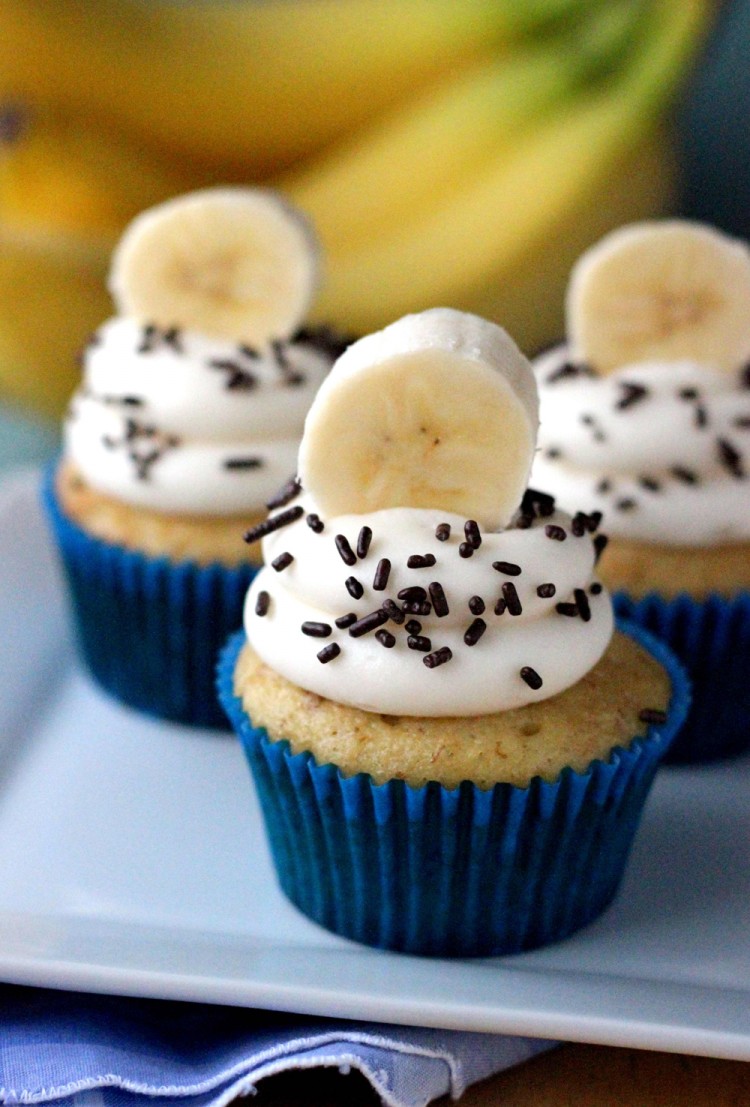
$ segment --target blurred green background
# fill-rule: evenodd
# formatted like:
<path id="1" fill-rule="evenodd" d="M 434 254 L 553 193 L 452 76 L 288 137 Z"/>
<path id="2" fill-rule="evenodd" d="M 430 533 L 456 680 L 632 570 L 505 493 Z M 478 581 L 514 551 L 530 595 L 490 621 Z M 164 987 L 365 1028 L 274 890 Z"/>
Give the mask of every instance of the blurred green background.
<path id="1" fill-rule="evenodd" d="M 105 281 L 111 249 L 130 218 L 153 203 L 194 187 L 231 182 L 279 187 L 312 216 L 325 249 L 325 281 L 314 316 L 352 334 L 377 328 L 408 311 L 441 304 L 477 311 L 504 325 L 529 354 L 562 336 L 566 277 L 576 256 L 605 231 L 626 221 L 671 213 L 689 214 L 750 238 L 750 2 L 742 0 L 452 0 L 11 0 L 0 3 L 0 466 L 39 459 L 55 448 L 58 420 L 78 376 L 77 354 L 92 329 L 112 312 Z"/>

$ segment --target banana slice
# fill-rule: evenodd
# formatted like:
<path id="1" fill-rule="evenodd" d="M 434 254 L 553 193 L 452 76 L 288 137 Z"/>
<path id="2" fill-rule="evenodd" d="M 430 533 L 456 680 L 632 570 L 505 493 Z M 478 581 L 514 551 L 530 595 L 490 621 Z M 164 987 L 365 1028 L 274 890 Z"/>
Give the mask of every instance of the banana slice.
<path id="1" fill-rule="evenodd" d="M 702 224 L 677 219 L 629 225 L 608 235 L 580 258 L 572 272 L 566 303 L 568 334 L 575 356 L 583 359 L 604 374 L 631 362 L 647 360 L 690 360 L 733 372 L 750 356 L 750 251 L 743 243 Z"/>
<path id="2" fill-rule="evenodd" d="M 186 194 L 143 212 L 128 226 L 113 256 L 108 287 L 120 312 L 160 326 L 190 328 L 208 335 L 253 345 L 288 337 L 305 317 L 317 285 L 319 252 L 314 233 L 303 215 L 271 190 L 236 188 L 208 189 Z"/>
<path id="3" fill-rule="evenodd" d="M 450 309 L 440 308 L 404 317 L 383 330 L 360 339 L 341 356 L 319 390 L 307 416 L 299 457 L 299 477 L 325 515 L 362 514 L 393 507 L 433 508 L 474 518 L 488 530 L 506 526 L 526 489 L 538 428 L 538 401 L 535 380 L 529 363 L 503 329 L 481 318 Z"/>

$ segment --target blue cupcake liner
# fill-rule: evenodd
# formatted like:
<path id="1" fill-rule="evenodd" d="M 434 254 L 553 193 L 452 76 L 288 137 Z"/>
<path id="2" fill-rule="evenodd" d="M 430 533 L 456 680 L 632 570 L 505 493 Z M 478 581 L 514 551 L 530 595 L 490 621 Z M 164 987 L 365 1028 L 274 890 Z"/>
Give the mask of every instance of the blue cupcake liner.
<path id="1" fill-rule="evenodd" d="M 340 935 L 376 947 L 422 955 L 457 957 L 509 954 L 560 940 L 596 918 L 611 901 L 618 888 L 655 770 L 688 709 L 689 689 L 683 669 L 666 647 L 640 628 L 621 625 L 666 668 L 673 686 L 668 720 L 625 748 L 615 747 L 607 761 L 595 760 L 583 774 L 566 768 L 554 783 L 535 777 L 526 788 L 501 783 L 486 791 L 468 781 L 451 790 L 433 781 L 417 789 L 398 779 L 376 785 L 367 774 L 345 777 L 333 764 L 319 764 L 309 752 L 292 754 L 288 740 L 272 741 L 265 730 L 253 726 L 233 688 L 234 668 L 246 638 L 242 632 L 232 637 L 221 656 L 217 676 L 220 699 L 241 741 L 255 781 L 280 885 L 289 899 L 309 918 Z"/>
<path id="2" fill-rule="evenodd" d="M 687 720 L 675 738 L 665 758 L 665 762 L 695 764 L 733 756 L 750 749 L 750 592 L 743 591 L 730 598 L 713 593 L 703 600 L 696 600 L 684 592 L 670 599 L 653 592 L 638 600 L 621 591 L 613 596 L 616 613 L 650 631 L 666 642 L 686 668 L 692 683 L 692 704 Z"/>
<path id="3" fill-rule="evenodd" d="M 244 598 L 257 569 L 253 566 L 225 567 L 217 563 L 206 566 L 153 557 L 92 536 L 62 513 L 55 491 L 56 460 L 46 470 L 41 495 L 69 583 L 79 653 L 96 682 L 118 700 L 149 715 L 197 726 L 228 729 L 227 719 L 218 702 L 215 687 L 216 658 L 228 635 L 241 627 Z"/>

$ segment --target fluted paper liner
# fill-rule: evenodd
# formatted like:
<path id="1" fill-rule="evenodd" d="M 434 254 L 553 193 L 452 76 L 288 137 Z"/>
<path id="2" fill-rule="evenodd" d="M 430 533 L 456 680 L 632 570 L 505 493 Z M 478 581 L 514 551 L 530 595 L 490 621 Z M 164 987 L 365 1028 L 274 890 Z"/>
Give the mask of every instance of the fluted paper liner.
<path id="1" fill-rule="evenodd" d="M 250 565 L 231 568 L 216 563 L 204 567 L 189 561 L 174 563 L 163 557 L 152 557 L 94 537 L 62 513 L 54 490 L 56 462 L 49 466 L 44 478 L 43 501 L 62 560 L 70 592 L 80 655 L 95 681 L 118 700 L 145 713 L 186 724 L 227 729 L 227 719 L 218 702 L 215 687 L 216 658 L 228 635 L 242 626 L 244 597 L 257 569 Z"/>
<path id="2" fill-rule="evenodd" d="M 665 760 L 674 763 L 701 763 L 732 756 L 750 749 L 750 592 L 742 591 L 731 598 L 712 593 L 704 600 L 697 600 L 684 593 L 670 599 L 653 592 L 638 600 L 621 591 L 614 596 L 615 611 L 646 629 L 666 642 L 686 668 L 692 684 L 691 708 L 685 723 L 671 745 Z"/>
<path id="3" fill-rule="evenodd" d="M 293 754 L 286 740 L 272 741 L 263 729 L 254 727 L 233 690 L 234 667 L 246 636 L 241 632 L 233 637 L 222 654 L 218 674 L 219 696 L 241 741 L 254 776 L 279 880 L 284 893 L 303 913 L 326 928 L 368 945 L 405 952 L 449 957 L 508 954 L 559 940 L 596 918 L 615 896 L 656 767 L 687 710 L 689 692 L 683 670 L 666 648 L 641 629 L 622 626 L 666 668 L 673 684 L 668 720 L 625 748 L 614 748 L 608 761 L 595 760 L 583 774 L 566 768 L 554 783 L 535 777 L 526 789 L 501 782 L 486 791 L 467 781 L 452 790 L 433 782 L 417 789 L 398 779 L 378 785 L 365 773 L 345 778 L 334 764 L 319 765 L 310 753 Z"/>

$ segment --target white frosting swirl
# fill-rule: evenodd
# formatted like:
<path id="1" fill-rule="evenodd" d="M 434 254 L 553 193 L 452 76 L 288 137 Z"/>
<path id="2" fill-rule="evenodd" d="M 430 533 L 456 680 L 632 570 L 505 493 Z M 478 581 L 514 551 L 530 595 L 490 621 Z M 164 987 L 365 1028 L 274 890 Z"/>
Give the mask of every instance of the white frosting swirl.
<path id="1" fill-rule="evenodd" d="M 603 512 L 605 529 L 611 534 L 635 540 L 676 545 L 703 546 L 750 540 L 750 389 L 740 375 L 729 374 L 690 362 L 634 363 L 602 378 L 576 366 L 564 346 L 540 356 L 534 367 L 540 394 L 540 420 L 539 447 L 532 471 L 531 484 L 554 495 L 565 509 Z"/>
<path id="2" fill-rule="evenodd" d="M 598 582 L 593 583 L 595 552 L 590 533 L 573 533 L 569 516 L 558 512 L 534 519 L 532 525 L 482 535 L 481 544 L 468 558 L 458 551 L 465 539 L 464 518 L 430 509 L 396 508 L 326 520 L 322 531 L 313 530 L 305 519 L 318 513 L 310 496 L 302 495 L 294 502 L 304 510 L 298 519 L 263 538 L 265 566 L 248 591 L 244 621 L 249 644 L 269 666 L 295 684 L 330 699 L 370 711 L 398 715 L 431 716 L 479 715 L 513 708 L 551 696 L 573 684 L 598 662 L 610 639 L 614 623 L 609 596 Z M 334 620 L 351 612 L 361 619 L 390 601 L 403 608 L 399 592 L 421 586 L 433 602 L 429 614 L 407 614 L 400 625 L 392 620 L 357 637 Z M 352 565 L 344 563 L 335 536 L 344 535 L 355 553 L 361 528 L 367 526 L 373 531 L 369 550 Z M 407 622 L 414 618 L 422 625 L 417 636 L 430 639 L 425 651 L 409 648 Z M 501 614 L 494 613 L 504 585 L 510 585 L 518 597 L 520 612 L 512 601 Z M 449 613 L 437 614 L 429 587 L 434 581 L 442 585 Z M 373 588 L 377 567 L 384 558 L 392 564 L 385 589 Z M 452 656 L 444 663 L 429 669 L 424 659 L 448 647 Z M 409 568 L 406 561 L 413 555 L 434 555 L 434 565 Z M 324 637 L 306 635 L 301 628 L 308 622 L 331 628 Z M 542 679 L 541 688 L 531 687 L 521 673 L 530 669 Z M 440 542 L 435 531 L 438 523 L 450 524 L 450 538 Z M 351 578 L 362 586 L 362 596 L 354 599 L 345 583 Z M 478 630 L 477 618 L 487 625 L 473 646 L 464 637 Z M 287 565 L 276 572 L 272 563 L 284 553 L 294 558 Z M 317 654 L 331 647 L 341 652 L 323 664 Z M 546 533 L 548 526 L 564 529 L 564 541 Z M 554 583 L 554 595 L 539 596 L 538 587 Z M 556 610 L 561 602 L 574 610 L 572 614 Z M 474 597 L 480 597 L 486 607 L 481 614 Z"/>
<path id="3" fill-rule="evenodd" d="M 312 338 L 301 337 L 257 351 L 188 331 L 172 332 L 145 327 L 130 318 L 114 318 L 102 326 L 85 352 L 83 383 L 74 396 L 65 430 L 65 451 L 93 488 L 136 506 L 177 514 L 222 515 L 258 511 L 294 470 L 306 411 L 335 358 Z"/>

